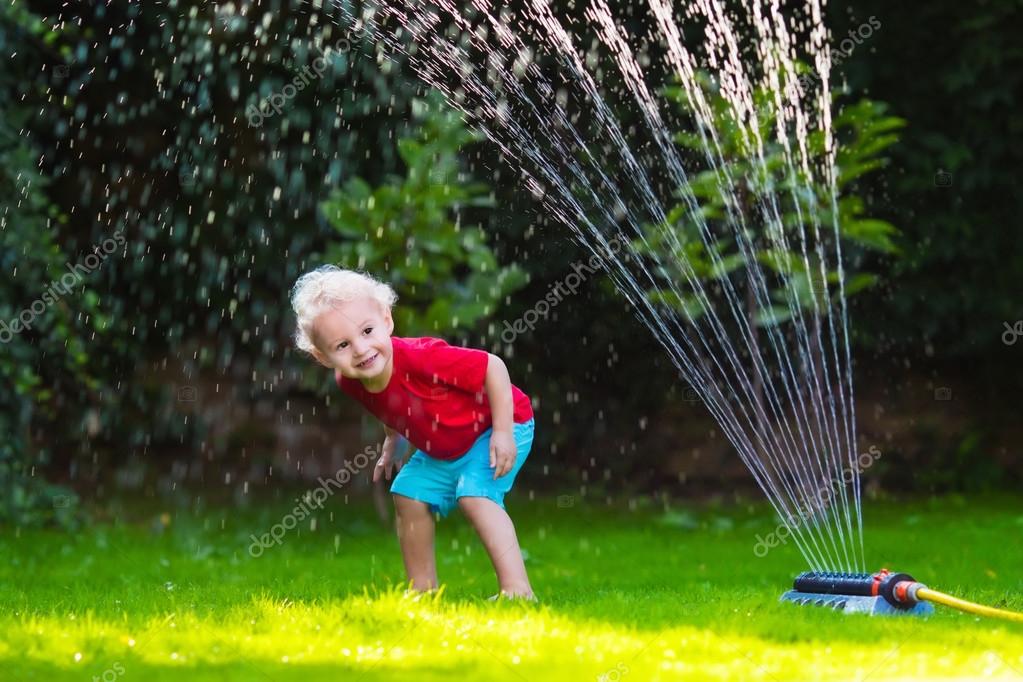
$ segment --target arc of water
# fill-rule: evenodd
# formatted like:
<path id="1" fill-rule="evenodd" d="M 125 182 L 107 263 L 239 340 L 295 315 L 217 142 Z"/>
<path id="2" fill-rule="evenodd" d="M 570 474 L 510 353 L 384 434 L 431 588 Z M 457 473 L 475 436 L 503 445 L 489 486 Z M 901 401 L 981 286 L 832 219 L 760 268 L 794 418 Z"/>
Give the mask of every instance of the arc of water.
<path id="1" fill-rule="evenodd" d="M 652 98 L 643 85 L 642 75 L 628 48 L 611 22 L 610 12 L 603 0 L 598 0 L 588 7 L 587 16 L 598 24 L 600 37 L 609 45 L 638 103 L 646 121 L 678 186 L 683 188 L 684 197 L 694 215 L 698 215 L 698 207 L 677 154 L 664 138 L 663 126 Z M 750 285 L 754 290 L 761 306 L 768 301 L 766 286 L 759 270 L 751 265 L 756 262 L 752 245 L 745 236 L 747 231 L 741 211 L 737 210 L 731 183 L 723 185 L 718 185 L 730 200 L 732 208 L 728 215 L 745 261 Z M 771 450 L 766 450 L 765 454 L 774 466 L 775 471 L 788 470 L 797 476 L 805 505 L 807 492 L 811 493 L 817 487 L 805 481 L 800 460 L 789 447 L 778 447 L 779 456 L 787 459 L 788 467 L 780 466 Z M 760 354 L 754 347 L 748 321 L 741 315 L 736 315 L 739 328 L 757 372 L 766 373 Z M 787 428 L 787 421 L 780 412 L 780 404 L 770 382 L 765 382 L 775 419 L 781 426 Z M 701 236 L 716 265 L 721 263 L 720 257 L 710 244 L 710 238 L 706 223 L 700 220 Z M 724 279 L 724 290 L 733 311 L 740 308 L 730 279 Z M 788 356 L 778 352 L 777 329 L 770 329 L 769 335 L 779 360 L 784 363 Z M 837 550 L 833 537 L 832 546 Z"/>

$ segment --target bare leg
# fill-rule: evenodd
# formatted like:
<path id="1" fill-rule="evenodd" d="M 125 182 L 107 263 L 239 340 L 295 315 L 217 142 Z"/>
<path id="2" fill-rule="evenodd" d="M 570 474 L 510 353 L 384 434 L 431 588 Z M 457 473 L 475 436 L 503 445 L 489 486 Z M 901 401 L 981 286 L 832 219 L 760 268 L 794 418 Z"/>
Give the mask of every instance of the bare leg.
<path id="1" fill-rule="evenodd" d="M 434 549 L 435 522 L 428 504 L 394 493 L 397 532 L 408 579 L 412 581 L 413 589 L 420 591 L 435 589 L 438 585 Z"/>
<path id="2" fill-rule="evenodd" d="M 533 593 L 529 583 L 513 523 L 506 511 L 493 501 L 484 497 L 460 497 L 458 503 L 463 512 L 473 525 L 480 537 L 489 555 L 497 575 L 501 592 L 513 596 L 533 597 Z"/>

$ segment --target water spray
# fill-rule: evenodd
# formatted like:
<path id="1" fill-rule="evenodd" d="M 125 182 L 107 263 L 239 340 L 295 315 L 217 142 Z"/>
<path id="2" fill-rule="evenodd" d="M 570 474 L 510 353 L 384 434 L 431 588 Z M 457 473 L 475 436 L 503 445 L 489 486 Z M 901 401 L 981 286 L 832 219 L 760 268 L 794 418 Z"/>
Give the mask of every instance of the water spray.
<path id="1" fill-rule="evenodd" d="M 931 589 L 908 574 L 891 572 L 886 568 L 874 573 L 838 572 L 803 572 L 794 579 L 793 589 L 782 594 L 781 601 L 790 601 L 803 605 L 825 606 L 840 611 L 852 613 L 868 613 L 874 615 L 928 615 L 934 612 L 932 602 L 973 614 L 999 618 L 1023 623 L 1023 613 L 1015 612 L 977 604 Z"/>

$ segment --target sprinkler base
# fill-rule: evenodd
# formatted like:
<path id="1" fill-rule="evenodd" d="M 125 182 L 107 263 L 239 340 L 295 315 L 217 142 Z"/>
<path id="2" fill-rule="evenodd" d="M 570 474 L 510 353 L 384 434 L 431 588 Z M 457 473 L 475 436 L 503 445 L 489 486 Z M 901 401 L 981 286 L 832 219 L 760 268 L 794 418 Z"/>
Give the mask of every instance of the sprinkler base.
<path id="1" fill-rule="evenodd" d="M 781 601 L 788 601 L 802 605 L 810 605 L 826 607 L 846 613 L 863 613 L 871 615 L 900 615 L 927 616 L 933 613 L 934 609 L 930 603 L 920 601 L 909 608 L 897 608 L 893 606 L 880 596 L 862 596 L 834 594 L 810 593 L 788 590 L 781 597 Z"/>

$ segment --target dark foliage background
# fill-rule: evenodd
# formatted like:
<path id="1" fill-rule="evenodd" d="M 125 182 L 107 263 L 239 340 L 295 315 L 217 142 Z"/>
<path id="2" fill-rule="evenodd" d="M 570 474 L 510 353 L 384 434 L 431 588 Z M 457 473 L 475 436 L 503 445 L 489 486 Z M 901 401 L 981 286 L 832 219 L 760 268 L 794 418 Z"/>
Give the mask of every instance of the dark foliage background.
<path id="1" fill-rule="evenodd" d="M 494 295 L 494 305 L 444 336 L 504 355 L 516 382 L 538 400 L 537 464 L 526 477 L 528 487 L 557 493 L 592 495 L 654 490 L 693 495 L 751 489 L 751 481 L 701 405 L 694 403 L 659 346 L 604 279 L 588 278 L 579 292 L 511 346 L 501 342 L 502 321 L 518 319 L 586 254 L 537 208 L 493 149 L 449 127 L 422 138 L 432 118 L 413 115 L 413 102 L 426 96 L 401 65 L 380 56 L 376 46 L 302 2 L 253 2 L 252 16 L 269 12 L 270 25 L 238 21 L 207 2 L 69 4 L 34 0 L 0 5 L 0 46 L 7 62 L 0 71 L 0 264 L 0 319 L 11 320 L 71 265 L 119 231 L 127 241 L 58 305 L 48 307 L 34 328 L 0 347 L 0 479 L 6 520 L 65 520 L 78 494 L 93 498 L 119 487 L 169 495 L 185 484 L 268 489 L 326 466 L 378 435 L 334 389 L 328 375 L 292 350 L 288 289 L 299 274 L 317 263 L 361 254 L 355 237 L 320 207 L 331 197 L 341 202 L 357 176 L 370 187 L 400 186 L 417 193 L 398 141 L 420 138 L 436 153 L 459 161 L 443 183 L 475 199 L 446 207 L 452 271 L 463 277 L 483 263 L 522 270 Z M 841 64 L 839 80 L 908 121 L 888 168 L 867 185 L 864 197 L 873 212 L 899 227 L 902 258 L 874 257 L 883 284 L 852 301 L 862 441 L 885 449 L 873 483 L 892 489 L 953 490 L 1020 486 L 1016 408 L 1022 346 L 1003 343 L 1004 326 L 1022 318 L 1023 260 L 1018 224 L 1023 198 L 1013 189 L 1023 156 L 1020 105 L 1023 52 L 1012 19 L 1022 2 L 897 4 L 857 0 L 831 4 L 829 22 L 836 38 L 874 16 L 882 26 Z M 320 49 L 343 38 L 351 44 L 287 103 L 287 112 L 251 125 L 245 113 L 314 64 Z M 365 253 L 371 265 L 417 284 L 393 251 Z M 422 188 L 420 206 L 436 201 Z"/>

